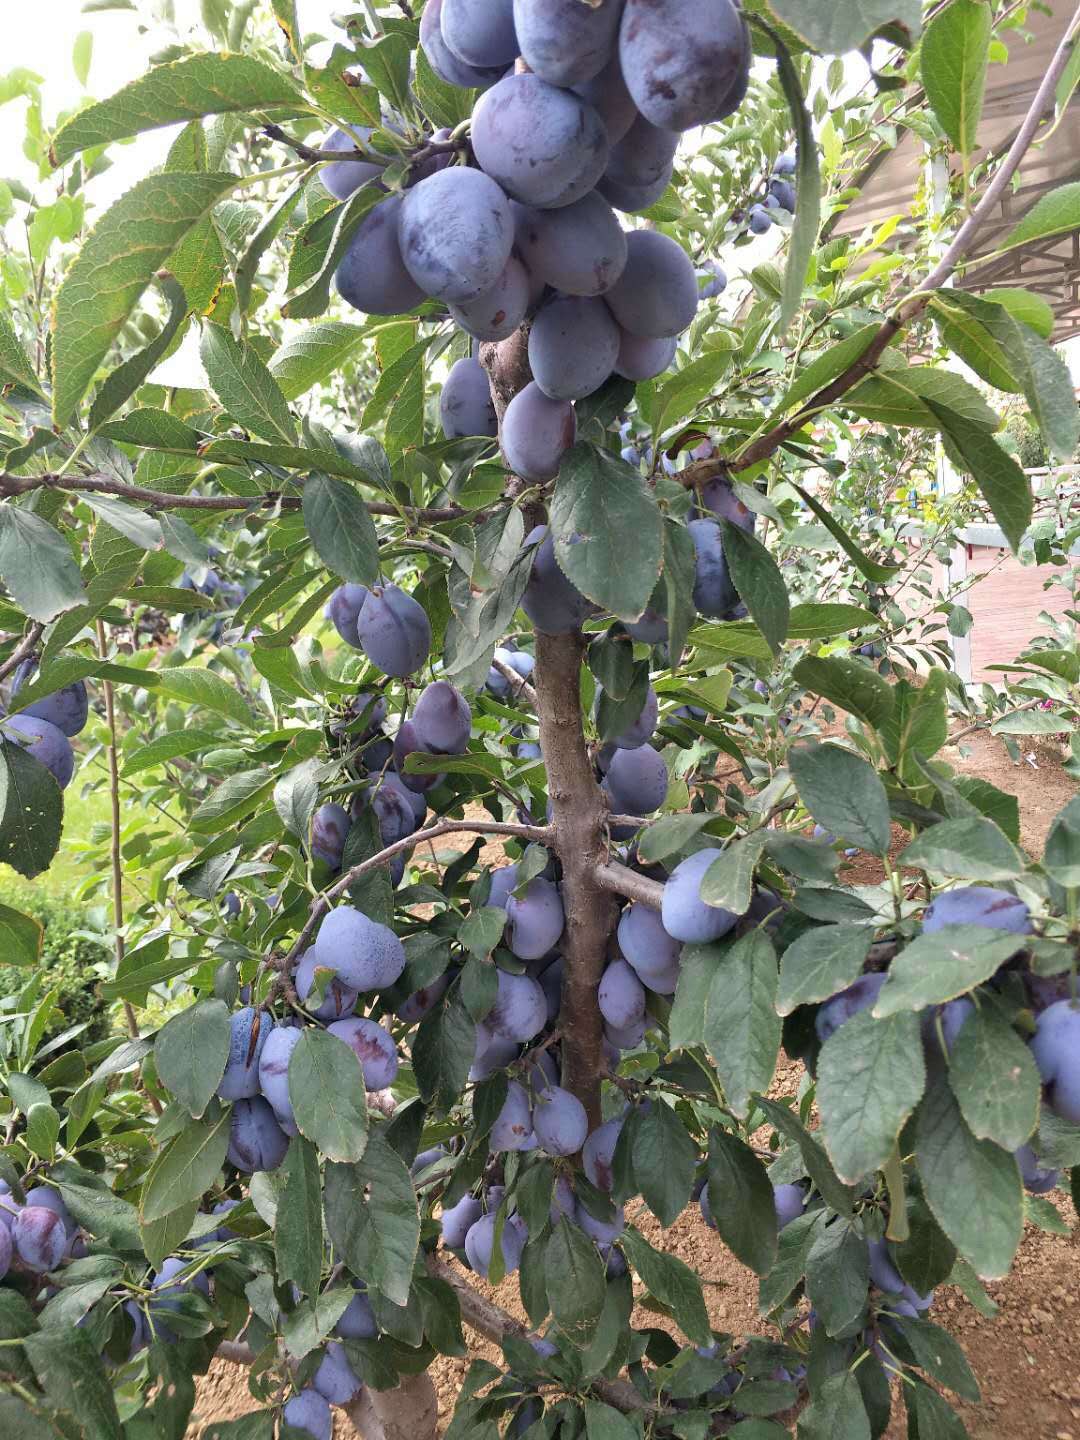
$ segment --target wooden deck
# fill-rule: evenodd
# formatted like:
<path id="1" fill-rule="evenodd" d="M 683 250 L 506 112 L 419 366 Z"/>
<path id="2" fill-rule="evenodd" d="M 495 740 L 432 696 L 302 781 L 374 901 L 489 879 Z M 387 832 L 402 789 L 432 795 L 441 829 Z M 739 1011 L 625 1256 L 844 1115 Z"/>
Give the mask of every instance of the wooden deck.
<path id="1" fill-rule="evenodd" d="M 1063 584 L 1045 585 L 1054 575 L 1066 575 L 1065 569 L 1051 566 L 1024 566 L 1011 554 L 987 547 L 969 547 L 969 574 L 981 576 L 967 595 L 965 603 L 975 619 L 971 633 L 973 681 L 1002 684 L 1002 674 L 987 667 L 1011 662 L 1039 635 L 1045 633 L 1047 626 L 1039 617 L 1041 611 L 1063 618 L 1072 598 Z"/>

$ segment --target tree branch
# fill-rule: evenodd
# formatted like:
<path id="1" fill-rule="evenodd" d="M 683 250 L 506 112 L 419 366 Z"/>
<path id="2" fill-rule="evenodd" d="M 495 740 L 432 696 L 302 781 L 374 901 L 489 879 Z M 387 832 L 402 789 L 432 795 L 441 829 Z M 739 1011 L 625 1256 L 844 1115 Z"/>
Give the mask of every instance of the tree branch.
<path id="1" fill-rule="evenodd" d="M 12 498 L 43 488 L 74 492 L 99 493 L 165 510 L 182 509 L 225 512 L 272 508 L 299 510 L 303 504 L 300 498 L 273 492 L 257 497 L 209 496 L 162 492 L 122 483 L 98 474 L 89 476 L 49 474 L 23 477 L 0 472 L 0 498 Z M 373 515 L 408 519 L 417 522 L 436 523 L 454 520 L 468 516 L 475 521 L 485 518 L 489 511 L 471 511 L 455 505 L 444 507 L 400 507 L 388 502 L 365 502 L 368 512 Z"/>
<path id="2" fill-rule="evenodd" d="M 638 873 L 617 862 L 610 861 L 598 866 L 594 873 L 597 884 L 609 893 L 646 904 L 656 909 L 661 907 L 664 890 L 663 884 Z"/>
<path id="3" fill-rule="evenodd" d="M 409 852 L 421 845 L 450 834 L 467 833 L 500 835 L 529 840 L 548 846 L 552 840 L 552 830 L 548 827 L 505 822 L 467 820 L 463 821 L 440 821 L 386 847 L 378 853 L 355 865 L 313 901 L 308 919 L 280 968 L 286 973 L 303 952 L 320 920 L 332 907 L 332 902 L 346 893 L 355 880 L 378 867 L 387 865 L 396 855 Z"/>
<path id="4" fill-rule="evenodd" d="M 1073 40 L 1080 25 L 1080 10 L 1078 6 L 1009 151 L 985 193 L 925 282 L 882 323 L 863 355 L 791 417 L 753 441 L 734 458 L 701 461 L 682 470 L 679 477 L 688 488 L 698 487 L 717 477 L 745 470 L 769 458 L 819 411 L 836 402 L 869 375 L 897 334 L 926 310 L 936 292 L 940 290 L 969 256 L 978 234 L 991 215 L 1032 144 L 1072 53 Z"/>
<path id="5" fill-rule="evenodd" d="M 492 665 L 500 675 L 509 682 L 514 692 L 513 699 L 523 698 L 536 710 L 538 701 L 536 691 L 527 679 L 521 675 L 509 665 L 501 661 L 497 657 L 493 657 Z"/>
<path id="6" fill-rule="evenodd" d="M 40 623 L 34 623 L 12 653 L 0 666 L 0 680 L 4 679 L 35 651 L 44 631 L 44 625 Z"/>

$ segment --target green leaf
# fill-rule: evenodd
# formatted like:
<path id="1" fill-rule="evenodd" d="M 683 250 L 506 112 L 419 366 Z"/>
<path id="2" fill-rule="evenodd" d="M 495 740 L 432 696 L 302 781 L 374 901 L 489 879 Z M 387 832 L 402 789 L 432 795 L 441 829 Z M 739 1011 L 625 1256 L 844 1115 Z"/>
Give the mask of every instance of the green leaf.
<path id="1" fill-rule="evenodd" d="M 266 215 L 262 222 L 252 235 L 245 251 L 234 270 L 234 285 L 237 305 L 241 311 L 247 311 L 250 304 L 252 290 L 262 257 L 293 213 L 302 197 L 308 181 L 308 173 L 300 176 L 280 197 Z"/>
<path id="2" fill-rule="evenodd" d="M 161 1220 L 189 1204 L 196 1204 L 213 1184 L 224 1162 L 229 1140 L 229 1110 L 224 1108 L 215 1117 L 191 1122 L 170 1142 L 153 1163 L 144 1183 L 140 1204 L 140 1220 L 144 1225 Z"/>
<path id="3" fill-rule="evenodd" d="M 739 1260 L 760 1276 L 768 1275 L 777 1257 L 777 1224 L 773 1188 L 764 1165 L 745 1143 L 727 1131 L 715 1127 L 710 1130 L 707 1170 L 708 1201 L 712 1219 L 721 1238 Z"/>
<path id="4" fill-rule="evenodd" d="M 872 1012 L 880 1019 L 905 1010 L 918 1010 L 959 997 L 987 980 L 1024 945 L 1023 937 L 994 931 L 978 925 L 948 925 L 939 931 L 918 935 L 891 962 L 887 979 Z"/>
<path id="5" fill-rule="evenodd" d="M 288 1089 L 297 1127 L 305 1138 L 317 1145 L 319 1152 L 332 1160 L 347 1163 L 357 1161 L 363 1156 L 368 1138 L 368 1121 L 363 1069 L 353 1049 L 337 1036 L 315 1027 L 304 1030 L 289 1059 Z"/>
<path id="6" fill-rule="evenodd" d="M 230 1047 L 230 1019 L 228 1009 L 221 1000 L 204 998 L 170 1019 L 158 1034 L 155 1041 L 155 1063 L 160 1080 L 195 1119 L 202 1117 L 224 1074 Z"/>
<path id="7" fill-rule="evenodd" d="M 927 26 L 920 53 L 921 75 L 928 98 L 935 115 L 956 150 L 966 155 L 975 150 L 985 91 L 993 22 L 991 7 L 981 0 L 956 0 L 939 11 Z"/>
<path id="8" fill-rule="evenodd" d="M 715 969 L 724 949 L 714 945 L 688 945 L 683 947 L 676 993 L 669 1020 L 669 1044 L 673 1050 L 705 1045 L 705 1018 L 707 998 Z"/>
<path id="9" fill-rule="evenodd" d="M 89 428 L 94 431 L 126 403 L 145 381 L 171 344 L 187 313 L 187 302 L 183 291 L 171 275 L 165 274 L 158 277 L 159 285 L 171 311 L 161 329 L 151 342 L 129 358 L 108 376 L 98 389 L 89 416 Z"/>
<path id="10" fill-rule="evenodd" d="M 893 1254 L 902 1277 L 922 1296 L 947 1281 L 956 1262 L 957 1252 L 952 1243 L 943 1232 L 923 1199 L 918 1195 L 907 1197 L 908 1240 L 894 1243 Z"/>
<path id="11" fill-rule="evenodd" d="M 821 219 L 821 179 L 818 143 L 804 97 L 799 73 L 781 39 L 774 34 L 779 79 L 790 109 L 797 142 L 797 165 L 796 174 L 798 201 L 791 231 L 780 311 L 779 334 L 786 333 L 800 306 L 817 243 Z"/>
<path id="12" fill-rule="evenodd" d="M 605 1292 L 604 1264 L 594 1243 L 575 1225 L 560 1217 L 552 1230 L 545 1256 L 548 1300 L 553 1318 L 575 1347 L 584 1347 L 591 1341 L 603 1311 Z"/>
<path id="13" fill-rule="evenodd" d="M 289 1354 L 298 1360 L 302 1359 L 324 1341 L 330 1334 L 352 1299 L 352 1290 L 343 1286 L 317 1294 L 301 1304 L 284 1319 L 282 1334 Z"/>
<path id="14" fill-rule="evenodd" d="M 891 1321 L 902 1333 L 912 1351 L 917 1365 L 935 1380 L 968 1401 L 978 1403 L 981 1398 L 980 1388 L 967 1360 L 957 1341 L 944 1329 L 926 1320 L 896 1316 Z"/>
<path id="15" fill-rule="evenodd" d="M 79 83 L 84 89 L 87 85 L 93 51 L 93 34 L 89 31 L 80 31 L 76 36 L 73 46 L 72 61 L 74 72 Z"/>
<path id="16" fill-rule="evenodd" d="M 943 1075 L 930 1084 L 916 1119 L 916 1156 L 926 1200 L 941 1228 L 982 1279 L 1000 1279 L 1007 1274 L 1021 1238 L 1023 1226 L 1023 1187 L 1014 1157 L 988 1141 L 977 1139 L 971 1132 Z"/>
<path id="17" fill-rule="evenodd" d="M 5 313 L 0 313 L 0 378 L 22 385 L 41 398 L 46 397 L 26 352 L 13 327 L 9 316 Z"/>
<path id="18" fill-rule="evenodd" d="M 201 344 L 201 355 L 212 388 L 231 418 L 243 427 L 267 441 L 294 444 L 296 436 L 295 428 L 285 399 L 267 368 L 250 345 L 236 339 L 220 325 L 206 325 Z"/>
<path id="19" fill-rule="evenodd" d="M 564 457 L 551 506 L 551 526 L 557 563 L 562 571 L 585 596 L 623 620 L 635 621 L 645 610 L 660 574 L 663 545 L 662 521 L 656 501 L 639 470 L 588 443 L 579 443 Z M 632 547 L 625 542 L 628 535 L 635 537 Z"/>
<path id="20" fill-rule="evenodd" d="M 705 826 L 714 821 L 715 816 L 708 813 L 664 816 L 645 829 L 638 847 L 641 858 L 650 864 L 687 848 Z"/>
<path id="21" fill-rule="evenodd" d="M 0 576 L 17 604 L 30 618 L 47 624 L 61 613 L 86 603 L 87 597 L 83 588 L 78 567 L 67 542 L 59 532 L 39 516 L 14 504 L 6 503 L 0 507 Z"/>
<path id="22" fill-rule="evenodd" d="M 655 1250 L 634 1227 L 628 1226 L 619 1241 L 631 1266 L 653 1297 L 669 1309 L 691 1343 L 702 1346 L 713 1342 L 700 1281 L 692 1269 L 674 1255 Z"/>
<path id="23" fill-rule="evenodd" d="M 1059 187 L 1038 199 L 1016 227 L 996 249 L 996 255 L 1050 236 L 1075 232 L 1080 228 L 1080 182 L 1073 182 Z"/>
<path id="24" fill-rule="evenodd" d="M 752 534 L 726 520 L 722 520 L 723 546 L 731 578 L 737 592 L 746 605 L 753 620 L 774 651 L 778 651 L 787 637 L 790 619 L 790 604 L 786 584 L 772 555 Z"/>
<path id="25" fill-rule="evenodd" d="M 730 1107 L 741 1119 L 749 1113 L 752 1092 L 767 1089 L 774 1076 L 781 1040 L 781 1023 L 775 1008 L 778 979 L 776 956 L 770 938 L 757 930 L 741 938 L 723 953 L 710 984 L 705 1015 L 705 1043 L 713 1058 Z"/>
<path id="26" fill-rule="evenodd" d="M 218 674 L 193 666 L 162 671 L 161 689 L 168 695 L 188 704 L 217 712 L 247 728 L 251 726 L 252 716 L 247 703 L 234 686 Z"/>
<path id="27" fill-rule="evenodd" d="M 906 368 L 895 364 L 876 372 L 845 397 L 844 403 L 866 418 L 883 424 L 913 428 L 944 429 L 941 412 L 951 413 L 987 434 L 1000 428 L 1000 418 L 976 388 L 958 375 L 946 370 L 929 366 L 911 366 Z"/>
<path id="28" fill-rule="evenodd" d="M 475 1055 L 476 1043 L 476 1024 L 461 998 L 454 993 L 422 1019 L 412 1044 L 412 1060 L 422 1099 L 447 1112 L 464 1091 Z M 493 966 L 484 968 L 490 971 L 494 979 Z M 468 965 L 477 965 L 475 958 Z"/>
<path id="29" fill-rule="evenodd" d="M 0 860 L 30 880 L 48 868 L 57 852 L 61 837 L 63 806 L 61 791 L 51 773 L 16 740 L 5 738 L 0 746 Z"/>
<path id="30" fill-rule="evenodd" d="M 872 927 L 853 923 L 841 923 L 807 930 L 788 946 L 782 956 L 776 1009 L 780 1015 L 790 1015 L 801 1005 L 817 1003 L 830 998 L 855 981 L 861 973 L 873 939 Z"/>
<path id="31" fill-rule="evenodd" d="M 259 61 L 245 55 L 205 53 L 156 66 L 106 100 L 76 112 L 57 132 L 49 151 L 54 166 L 62 165 L 79 151 L 178 122 L 214 114 L 263 109 L 274 106 L 302 107 L 302 98 L 290 80 Z"/>
<path id="32" fill-rule="evenodd" d="M 324 1201 L 327 1230 L 331 1243 L 354 1275 L 377 1288 L 393 1305 L 407 1305 L 420 1231 L 415 1191 L 407 1167 L 378 1130 L 371 1131 L 362 1161 L 352 1165 L 328 1164 L 324 1182 Z"/>
<path id="33" fill-rule="evenodd" d="M 1029 1047 L 1020 1039 L 1011 1026 L 993 1006 L 982 1003 L 964 1023 L 951 1049 L 948 1080 L 968 1127 L 978 1139 L 992 1140 L 1007 1151 L 1014 1151 L 1031 1137 L 1038 1122 L 1042 1082 Z"/>
<path id="34" fill-rule="evenodd" d="M 658 1102 L 641 1115 L 633 1133 L 633 1166 L 644 1200 L 665 1228 L 673 1224 L 689 1202 L 698 1157 L 696 1148 L 684 1125 L 671 1106 Z"/>
<path id="35" fill-rule="evenodd" d="M 339 371 L 368 334 L 367 327 L 334 321 L 306 327 L 284 343 L 269 362 L 270 372 L 288 401 L 297 399 L 315 386 L 329 379 Z"/>
<path id="36" fill-rule="evenodd" d="M 845 1369 L 840 1373 L 829 1376 L 818 1388 L 811 1403 L 799 1416 L 797 1428 L 798 1440 L 871 1440 L 871 1429 L 857 1376 L 851 1370 Z"/>
<path id="37" fill-rule="evenodd" d="M 869 1283 L 869 1258 L 865 1238 L 853 1222 L 838 1220 L 826 1226 L 814 1242 L 807 1258 L 806 1280 L 808 1296 L 829 1336 L 840 1335 L 857 1321 L 866 1307 Z"/>
<path id="38" fill-rule="evenodd" d="M 1015 878 L 1025 870 L 1023 858 L 998 827 L 989 820 L 973 817 L 941 821 L 918 836 L 900 854 L 899 863 L 973 881 Z"/>
<path id="39" fill-rule="evenodd" d="M 804 1277 L 809 1252 L 823 1228 L 827 1217 L 827 1212 L 819 1209 L 807 1212 L 791 1221 L 779 1232 L 777 1258 L 768 1275 L 762 1278 L 759 1287 L 759 1313 L 764 1316 L 784 1303 Z"/>
<path id="40" fill-rule="evenodd" d="M 733 353 L 730 349 L 716 349 L 707 351 L 676 372 L 669 372 L 657 386 L 653 412 L 650 416 L 653 430 L 659 434 L 694 413 L 702 402 L 714 393 L 720 378 L 732 363 Z"/>
<path id="41" fill-rule="evenodd" d="M 149 551 L 161 549 L 163 545 L 163 537 L 160 524 L 156 518 L 120 500 L 111 497 L 88 494 L 82 497 L 83 503 L 119 534 L 142 550 Z"/>
<path id="42" fill-rule="evenodd" d="M 807 1171 L 826 1203 L 840 1214 L 849 1214 L 852 1207 L 852 1190 L 839 1180 L 824 1149 L 800 1121 L 796 1113 L 786 1106 L 757 1094 L 753 1101 L 774 1127 L 798 1145 Z"/>
<path id="43" fill-rule="evenodd" d="M 769 10 L 818 53 L 842 55 L 859 48 L 880 29 L 895 22 L 907 30 L 912 39 L 917 38 L 921 28 L 922 8 L 920 0 L 851 0 L 840 7 L 834 0 L 769 0 Z"/>
<path id="44" fill-rule="evenodd" d="M 374 524 L 364 502 L 352 486 L 328 476 L 316 474 L 311 476 L 304 485 L 303 514 L 307 531 L 320 558 L 328 568 L 345 581 L 374 586 L 379 576 L 379 543 Z"/>
<path id="45" fill-rule="evenodd" d="M 726 909 L 742 916 L 749 909 L 752 893 L 753 875 L 765 844 L 765 834 L 759 831 L 730 842 L 708 868 L 702 878 L 699 894 L 704 903 Z"/>
<path id="46" fill-rule="evenodd" d="M 237 181 L 232 174 L 154 174 L 141 180 L 106 211 L 67 270 L 53 306 L 52 323 L 53 419 L 58 428 L 67 425 L 143 291 L 180 241 Z"/>
<path id="47" fill-rule="evenodd" d="M 1056 816 L 1051 826 L 1046 842 L 1043 859 L 1043 866 L 1056 882 L 1063 887 L 1080 886 L 1080 797 L 1074 797 Z"/>
<path id="48" fill-rule="evenodd" d="M 898 567 L 881 564 L 868 558 L 842 527 L 821 505 L 815 497 L 798 485 L 792 486 L 815 516 L 825 527 L 864 576 L 877 584 L 887 584 L 897 575 Z M 796 614 L 792 615 L 791 638 L 800 638 L 795 627 Z"/>
<path id="49" fill-rule="evenodd" d="M 95 1346 L 85 1330 L 73 1328 L 49 1329 L 24 1337 L 22 1347 L 50 1403 L 77 1423 L 79 1436 L 89 1440 L 122 1440 L 122 1430 L 112 1389 Z"/>
<path id="50" fill-rule="evenodd" d="M 42 922 L 0 903 L 0 951 L 12 965 L 34 965 L 41 959 L 44 930 Z"/>
<path id="51" fill-rule="evenodd" d="M 794 667 L 793 674 L 797 682 L 813 693 L 822 696 L 875 729 L 881 730 L 891 718 L 894 707 L 893 687 L 871 667 L 848 657 L 837 656 L 821 657 L 807 656 Z"/>
<path id="52" fill-rule="evenodd" d="M 885 1165 L 906 1121 L 923 1095 L 926 1076 L 918 1017 L 911 1013 L 897 1014 L 885 1020 L 877 1020 L 865 1010 L 841 1025 L 824 1044 L 819 1057 L 817 1095 L 826 1147 L 840 1178 L 852 1184 Z"/>
<path id="53" fill-rule="evenodd" d="M 885 789 L 875 770 L 861 757 L 836 745 L 807 742 L 794 745 L 789 754 L 788 763 L 801 800 L 816 821 L 828 832 L 847 842 L 880 856 L 887 855 L 891 839 L 889 807 Z"/>
<path id="54" fill-rule="evenodd" d="M 293 296 L 282 308 L 282 315 L 290 319 L 310 319 L 322 314 L 328 306 L 330 283 L 362 220 L 386 196 L 373 184 L 369 183 L 362 186 L 347 202 L 315 220 L 300 233 L 295 242 L 289 265 L 288 287 L 291 291 L 306 283 L 306 288 Z"/>
<path id="55" fill-rule="evenodd" d="M 1015 459 L 1006 453 L 986 431 L 958 414 L 929 400 L 925 402 L 938 419 L 944 436 L 951 444 L 963 466 L 972 476 L 999 526 L 1015 552 L 1031 521 L 1032 501 L 1030 482 Z"/>
<path id="56" fill-rule="evenodd" d="M 863 355 L 878 333 L 880 328 L 875 322 L 862 327 L 801 367 L 797 376 L 770 418 L 776 420 L 785 412 L 801 405 L 842 374 Z"/>

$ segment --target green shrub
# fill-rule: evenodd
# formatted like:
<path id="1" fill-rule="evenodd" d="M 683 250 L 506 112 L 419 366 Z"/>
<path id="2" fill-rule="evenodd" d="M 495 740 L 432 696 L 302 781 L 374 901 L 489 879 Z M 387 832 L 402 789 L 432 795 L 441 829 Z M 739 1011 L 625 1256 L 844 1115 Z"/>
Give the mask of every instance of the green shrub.
<path id="1" fill-rule="evenodd" d="M 79 1040 L 80 1046 L 104 1037 L 110 1030 L 108 1007 L 96 992 L 100 978 L 95 967 L 108 958 L 107 937 L 94 938 L 93 934 L 98 928 L 89 909 L 20 882 L 10 875 L 0 876 L 0 902 L 31 916 L 44 927 L 42 958 L 44 984 L 42 993 L 57 986 L 61 989 L 56 1001 L 63 1017 L 54 1017 L 45 1033 L 54 1034 L 80 1023 L 91 1022 Z M 0 963 L 0 998 L 15 994 L 28 982 L 31 972 L 25 967 Z"/>

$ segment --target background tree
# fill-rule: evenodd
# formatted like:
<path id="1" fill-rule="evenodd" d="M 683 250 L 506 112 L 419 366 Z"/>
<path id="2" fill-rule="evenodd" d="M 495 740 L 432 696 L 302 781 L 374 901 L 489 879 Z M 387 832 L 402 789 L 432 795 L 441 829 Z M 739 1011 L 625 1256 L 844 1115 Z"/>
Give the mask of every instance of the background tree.
<path id="1" fill-rule="evenodd" d="M 193 1378 L 218 1352 L 248 1361 L 261 1412 L 217 1435 L 328 1434 L 333 1403 L 368 1437 L 434 1433 L 433 1357 L 464 1352 L 462 1324 L 501 1345 L 503 1366 L 474 1361 L 447 1435 L 643 1436 L 883 1434 L 899 1372 L 912 1435 L 961 1433 L 942 1389 L 969 1398 L 978 1387 L 955 1343 L 926 1317 L 936 1284 L 1003 1277 L 1041 1193 L 1080 1162 L 1077 801 L 1063 809 L 1040 859 L 1022 853 L 1010 798 L 941 762 L 950 715 L 977 705 L 945 668 L 947 649 L 900 599 L 977 503 L 1019 544 L 1033 514 L 1030 488 L 982 391 L 938 360 L 947 346 L 989 384 L 1024 397 L 1055 455 L 1076 449 L 1078 409 L 1038 300 L 946 290 L 1037 136 L 1051 97 L 1071 95 L 1076 15 L 1008 154 L 969 177 L 987 60 L 1020 17 L 1009 5 L 856 4 L 429 0 L 423 8 L 367 6 L 329 52 L 304 36 L 292 0 L 273 0 L 274 31 L 251 5 L 203 7 L 211 51 L 175 33 L 142 80 L 67 117 L 32 151 L 62 190 L 63 216 L 23 195 L 32 264 L 5 255 L 0 546 L 9 712 L 0 729 L 0 856 L 32 878 L 56 856 L 75 759 L 111 801 L 98 885 L 111 901 L 114 961 L 100 994 L 121 1008 L 125 1035 L 44 1037 L 62 998 L 31 975 L 10 1030 L 0 1232 L 3 1420 L 12 1434 L 181 1435 L 193 1404 Z M 829 238 L 829 219 L 899 116 L 958 157 L 954 240 L 938 259 L 916 225 L 905 250 Z M 645 1208 L 666 1228 L 695 1200 L 722 1241 L 758 1275 L 774 1340 L 714 1334 L 695 1272 L 634 1225 Z M 880 473 L 914 484 L 938 443 L 973 481 L 911 553 Z M 180 122 L 168 160 L 82 229 L 85 205 L 115 143 Z M 790 227 L 784 262 L 759 264 L 733 301 L 716 253 Z M 1080 227 L 1075 194 L 1047 195 L 999 249 Z M 841 849 L 877 856 L 885 881 L 854 894 L 835 883 Z M 518 1273 L 528 1332 L 467 1277 Z M 781 1045 L 812 1077 L 799 1105 L 768 1098 Z M 11 962 L 36 966 L 40 927 L 5 907 Z M 1041 649 L 1041 684 L 1080 679 L 1074 640 Z M 205 377 L 177 387 L 167 365 L 196 342 Z M 829 56 L 874 45 L 864 90 Z M 634 1278 L 664 1325 L 633 1327 Z M 848 713 L 844 735 L 822 738 L 831 705 Z M 962 61 L 965 103 L 939 78 Z"/>

